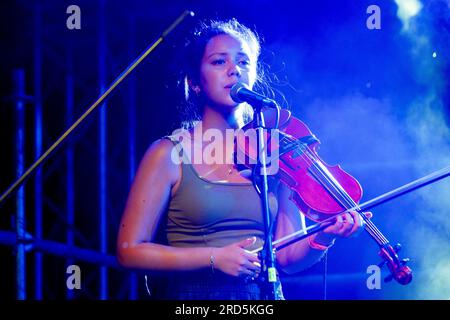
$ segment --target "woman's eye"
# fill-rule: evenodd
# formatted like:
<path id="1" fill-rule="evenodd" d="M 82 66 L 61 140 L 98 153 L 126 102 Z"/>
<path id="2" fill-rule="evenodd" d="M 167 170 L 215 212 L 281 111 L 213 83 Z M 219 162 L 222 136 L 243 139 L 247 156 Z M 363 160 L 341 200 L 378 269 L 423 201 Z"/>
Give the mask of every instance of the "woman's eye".
<path id="1" fill-rule="evenodd" d="M 247 60 L 242 60 L 240 61 L 239 62 L 240 66 L 241 65 L 247 66 L 251 63 Z"/>
<path id="2" fill-rule="evenodd" d="M 215 65 L 221 65 L 225 63 L 225 60 L 223 59 L 216 59 L 218 60 L 213 60 L 212 64 Z"/>

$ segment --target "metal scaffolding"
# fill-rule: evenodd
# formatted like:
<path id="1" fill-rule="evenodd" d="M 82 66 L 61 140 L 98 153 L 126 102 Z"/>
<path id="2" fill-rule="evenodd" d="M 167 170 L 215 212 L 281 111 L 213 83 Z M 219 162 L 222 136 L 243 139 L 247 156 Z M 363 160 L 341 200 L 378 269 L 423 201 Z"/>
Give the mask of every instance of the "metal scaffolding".
<path id="1" fill-rule="evenodd" d="M 15 230 L 0 230 L 0 244 L 10 246 L 16 258 L 15 265 L 15 298 L 22 300 L 28 299 L 31 294 L 36 301 L 57 296 L 61 293 L 45 279 L 47 275 L 45 259 L 50 255 L 65 259 L 66 266 L 78 263 L 86 263 L 97 266 L 99 275 L 89 279 L 97 285 L 88 285 L 83 288 L 86 296 L 98 299 L 121 298 L 138 299 L 137 275 L 120 267 L 112 250 L 111 244 L 115 238 L 109 230 L 111 225 L 109 210 L 113 200 L 109 196 L 109 175 L 119 169 L 112 167 L 111 154 L 108 149 L 109 131 L 107 106 L 105 102 L 99 109 L 97 143 L 89 139 L 83 140 L 84 147 L 98 155 L 88 158 L 97 159 L 98 180 L 97 189 L 98 218 L 89 220 L 97 225 L 97 234 L 94 238 L 81 229 L 77 219 L 81 218 L 76 210 L 79 197 L 76 186 L 77 174 L 80 165 L 77 158 L 77 146 L 71 141 L 67 143 L 55 158 L 45 169 L 39 168 L 33 176 L 32 191 L 28 197 L 25 191 L 31 188 L 22 185 L 15 196 Z M 75 43 L 71 37 L 64 40 L 65 50 L 54 50 L 46 37 L 50 31 L 43 26 L 43 14 L 46 8 L 44 2 L 38 1 L 31 6 L 24 3 L 24 10 L 33 12 L 32 28 L 32 73 L 18 68 L 13 75 L 14 91 L 10 100 L 13 101 L 16 122 L 13 128 L 15 133 L 16 175 L 20 176 L 24 171 L 27 158 L 37 158 L 42 155 L 44 146 L 52 140 L 47 135 L 53 129 L 45 127 L 46 104 L 45 100 L 57 90 L 64 95 L 64 122 L 66 127 L 71 125 L 77 112 L 77 99 L 86 101 L 90 98 L 80 98 L 80 93 L 91 94 L 93 89 L 88 87 L 77 78 L 73 55 Z M 114 58 L 108 48 L 108 32 L 115 32 L 107 29 L 106 12 L 106 0 L 100 0 L 97 5 L 98 14 L 97 39 L 98 91 L 103 94 L 109 83 L 111 62 Z M 128 120 L 123 123 L 123 145 L 128 145 L 126 154 L 128 165 L 125 178 L 130 186 L 136 170 L 136 80 L 132 78 L 128 84 L 126 116 Z M 45 191 L 46 182 L 56 174 L 63 184 L 64 196 L 56 200 Z M 127 37 L 129 51 L 123 54 L 135 56 L 135 21 L 129 18 L 127 31 L 132 35 Z M 111 288 L 109 274 L 111 268 L 118 269 L 121 273 L 117 287 L 122 289 Z M 27 80 L 33 83 L 33 97 L 27 97 L 25 91 Z M 66 299 L 74 299 L 78 296 L 73 290 L 65 288 Z M 45 76 L 42 69 L 46 59 L 52 62 L 52 68 L 47 68 Z M 25 122 L 26 118 L 33 116 L 33 128 L 28 128 Z M 27 263 L 29 250 L 33 255 L 33 260 Z M 51 81 L 44 87 L 43 80 L 44 76 Z M 56 83 L 62 74 L 64 81 Z M 32 145 L 33 151 L 27 149 L 27 145 Z M 50 239 L 57 234 L 58 241 Z M 55 188 L 51 181 L 50 188 Z M 86 131 L 77 134 L 85 135 Z M 61 234 L 61 224 L 64 228 Z"/>

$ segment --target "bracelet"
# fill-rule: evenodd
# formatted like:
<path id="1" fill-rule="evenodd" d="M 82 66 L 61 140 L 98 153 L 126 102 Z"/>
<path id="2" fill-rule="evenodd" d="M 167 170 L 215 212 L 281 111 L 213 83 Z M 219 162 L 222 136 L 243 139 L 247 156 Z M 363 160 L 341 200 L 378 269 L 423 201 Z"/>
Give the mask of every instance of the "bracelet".
<path id="1" fill-rule="evenodd" d="M 215 271 L 214 267 L 215 259 L 215 258 L 212 251 L 211 252 L 210 259 L 209 263 L 210 261 L 211 272 L 214 273 Z"/>
<path id="2" fill-rule="evenodd" d="M 335 241 L 333 239 L 332 243 L 327 246 L 325 245 L 320 244 L 314 241 L 315 240 L 311 238 L 313 237 L 308 237 L 309 246 L 313 249 L 324 251 L 328 249 L 332 246 L 333 246 Z"/>

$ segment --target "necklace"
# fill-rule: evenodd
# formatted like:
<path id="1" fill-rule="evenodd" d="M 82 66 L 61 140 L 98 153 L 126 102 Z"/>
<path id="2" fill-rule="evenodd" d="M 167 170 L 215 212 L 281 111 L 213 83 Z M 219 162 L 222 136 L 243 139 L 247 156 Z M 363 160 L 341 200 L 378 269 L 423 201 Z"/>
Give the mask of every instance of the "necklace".
<path id="1" fill-rule="evenodd" d="M 204 177 L 204 178 L 221 169 L 223 170 L 224 166 L 226 166 L 226 175 L 229 176 L 233 174 L 234 168 L 234 161 L 230 160 L 232 161 L 227 161 L 226 160 L 224 164 L 216 164 L 216 166 L 211 169 L 200 176 Z M 199 150 L 203 151 L 203 142 L 196 141 L 196 140 L 191 137 L 189 137 L 193 146 L 193 148 Z M 233 157 L 230 159 L 234 159 Z"/>
<path id="2" fill-rule="evenodd" d="M 220 165 L 213 168 L 202 175 L 204 177 L 206 177 L 220 169 L 222 165 Z M 234 165 L 230 164 L 227 165 L 228 168 L 226 170 L 227 174 L 230 175 L 233 173 L 234 169 Z"/>

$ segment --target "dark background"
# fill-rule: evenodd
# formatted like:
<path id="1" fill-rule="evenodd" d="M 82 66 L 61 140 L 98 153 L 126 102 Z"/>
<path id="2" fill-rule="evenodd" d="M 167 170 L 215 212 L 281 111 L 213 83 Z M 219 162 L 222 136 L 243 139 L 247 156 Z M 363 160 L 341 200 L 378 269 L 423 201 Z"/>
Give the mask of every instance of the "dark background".
<path id="1" fill-rule="evenodd" d="M 306 2 L 238 1 L 217 2 L 207 1 L 105 1 L 43 1 L 5 1 L 0 4 L 1 37 L 0 136 L 0 191 L 4 191 L 15 180 L 15 120 L 14 113 L 12 73 L 15 68 L 24 68 L 26 80 L 26 93 L 33 97 L 36 93 L 34 81 L 34 42 L 36 38 L 36 13 L 40 8 L 42 20 L 42 71 L 43 143 L 45 151 L 69 125 L 66 112 L 66 81 L 68 74 L 72 74 L 74 83 L 74 118 L 80 115 L 100 94 L 99 44 L 102 35 L 106 40 L 105 75 L 107 85 L 187 8 L 196 12 L 195 18 L 186 20 L 163 42 L 107 100 L 107 201 L 109 254 L 114 255 L 116 233 L 129 188 L 129 149 L 128 110 L 134 105 L 136 109 L 136 160 L 140 159 L 151 142 L 169 133 L 179 125 L 177 101 L 174 97 L 176 75 L 174 66 L 185 36 L 198 20 L 208 18 L 226 19 L 234 17 L 257 31 L 263 41 L 262 62 L 266 68 L 281 102 L 308 125 L 321 141 L 320 155 L 329 164 L 338 164 L 358 179 L 363 187 L 365 201 L 445 166 L 450 162 L 449 95 L 449 1 L 422 1 L 421 10 L 407 21 L 398 16 L 399 5 L 393 1 L 310 1 Z M 403 243 L 402 256 L 409 257 L 416 277 L 409 286 L 403 287 L 396 283 L 382 284 L 380 290 L 369 290 L 366 285 L 368 266 L 379 262 L 376 245 L 365 233 L 354 239 L 339 240 L 329 253 L 327 267 L 327 298 L 333 299 L 450 299 L 450 220 L 448 216 L 450 189 L 449 181 L 441 181 L 433 185 L 380 206 L 374 210 L 374 222 L 390 241 Z M 64 243 L 67 227 L 75 231 L 75 244 L 81 248 L 98 249 L 99 117 L 98 111 L 65 143 L 43 167 L 44 195 L 44 238 Z M 293 276 L 282 275 L 287 299 L 321 299 L 323 295 L 323 273 L 325 266 L 323 261 L 310 269 Z M 67 261 L 60 257 L 44 255 L 44 299 L 64 299 Z M 14 250 L 7 246 L 0 246 L 0 299 L 14 299 Z M 73 150 L 75 167 L 75 225 L 68 226 L 65 219 L 66 191 L 66 155 L 69 147 Z M 71 261 L 81 267 L 83 288 L 75 293 L 75 298 L 98 299 L 98 267 L 83 262 Z M 109 276 L 109 297 L 114 299 L 128 298 L 128 271 L 111 269 Z M 34 161 L 34 108 L 31 102 L 26 104 L 26 168 Z M 16 209 L 13 195 L 0 209 L 0 229 L 13 230 Z M 34 222 L 33 177 L 25 184 L 27 229 L 33 235 Z M 70 30 L 66 28 L 67 6 L 77 4 L 81 10 L 81 30 Z M 373 3 L 381 8 L 381 30 L 368 30 L 366 8 Z M 28 254 L 27 286 L 29 299 L 33 297 L 33 251 Z M 143 282 L 139 275 L 138 298 L 145 298 Z M 105 29 L 100 31 L 101 17 L 105 19 Z M 135 104 L 129 97 L 135 92 Z"/>

